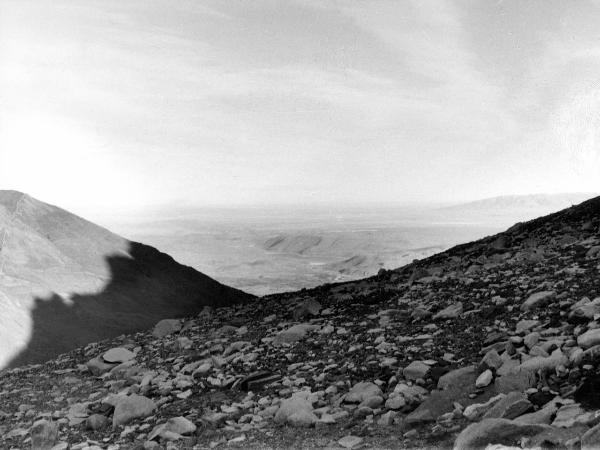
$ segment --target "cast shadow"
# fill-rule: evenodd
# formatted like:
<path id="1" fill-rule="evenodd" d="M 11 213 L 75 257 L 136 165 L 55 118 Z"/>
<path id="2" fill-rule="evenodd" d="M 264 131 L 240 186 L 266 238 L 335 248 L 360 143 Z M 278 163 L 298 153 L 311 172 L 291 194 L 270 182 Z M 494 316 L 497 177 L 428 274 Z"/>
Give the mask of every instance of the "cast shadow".
<path id="1" fill-rule="evenodd" d="M 179 264 L 174 259 L 152 247 L 131 241 L 129 251 L 130 257 L 119 255 L 106 257 L 110 272 L 110 280 L 101 292 L 92 294 L 76 294 L 70 297 L 71 301 L 67 303 L 56 293 L 47 298 L 35 298 L 31 312 L 32 332 L 28 346 L 9 362 L 8 367 L 15 367 L 27 364 L 44 362 L 60 354 L 90 343 L 151 328 L 161 319 L 182 317 L 198 314 L 206 305 L 214 307 L 224 306 L 253 299 L 253 295 L 226 286 L 190 267 Z"/>

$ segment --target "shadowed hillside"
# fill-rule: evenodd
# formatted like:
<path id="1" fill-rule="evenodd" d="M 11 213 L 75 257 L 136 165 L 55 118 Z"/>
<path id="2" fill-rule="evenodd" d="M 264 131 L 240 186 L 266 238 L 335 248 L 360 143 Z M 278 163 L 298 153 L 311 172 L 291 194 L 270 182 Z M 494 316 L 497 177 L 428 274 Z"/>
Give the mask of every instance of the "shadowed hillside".
<path id="1" fill-rule="evenodd" d="M 159 320 L 198 313 L 205 305 L 222 306 L 253 298 L 249 294 L 223 285 L 192 268 L 177 263 L 174 259 L 152 247 L 128 241 L 98 226 L 59 208 L 45 204 L 15 191 L 0 191 L 0 367 L 43 361 L 81 345 L 150 327 Z"/>
<path id="2" fill-rule="evenodd" d="M 114 256 L 107 258 L 111 273 L 111 278 L 105 289 L 95 294 L 75 294 L 67 301 L 56 293 L 48 298 L 36 298 L 31 312 L 32 322 L 32 335 L 27 347 L 10 362 L 9 367 L 44 361 L 51 357 L 88 343 L 150 328 L 158 321 L 165 318 L 180 317 L 198 312 L 206 305 L 214 307 L 228 305 L 253 297 L 240 291 L 225 286 L 187 266 L 179 265 L 169 256 L 143 244 L 131 242 L 129 252 L 132 257 Z"/>

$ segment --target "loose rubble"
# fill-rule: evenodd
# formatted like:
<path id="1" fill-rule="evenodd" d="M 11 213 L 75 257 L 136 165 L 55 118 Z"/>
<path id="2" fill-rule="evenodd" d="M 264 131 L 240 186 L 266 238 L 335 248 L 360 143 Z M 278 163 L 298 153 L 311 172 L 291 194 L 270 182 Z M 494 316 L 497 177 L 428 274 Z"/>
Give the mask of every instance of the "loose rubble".
<path id="1" fill-rule="evenodd" d="M 207 307 L 198 317 L 163 320 L 152 330 L 88 345 L 43 364 L 5 370 L 0 375 L 0 448 L 97 449 L 322 448 L 457 448 L 548 447 L 573 449 L 600 448 L 600 198 L 573 208 L 510 228 L 507 232 L 457 247 L 395 270 L 386 270 L 369 279 L 264 297 L 248 303 L 214 310 Z"/>

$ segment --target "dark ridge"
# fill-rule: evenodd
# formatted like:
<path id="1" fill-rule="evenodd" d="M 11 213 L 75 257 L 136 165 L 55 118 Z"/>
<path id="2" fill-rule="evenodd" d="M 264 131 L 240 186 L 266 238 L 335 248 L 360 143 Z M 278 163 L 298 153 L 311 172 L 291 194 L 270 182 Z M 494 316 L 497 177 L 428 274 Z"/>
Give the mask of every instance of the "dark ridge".
<path id="1" fill-rule="evenodd" d="M 107 263 L 110 269 L 110 280 L 104 289 L 96 294 L 74 294 L 68 303 L 56 293 L 48 298 L 36 298 L 31 312 L 32 324 L 32 333 L 28 346 L 9 363 L 8 367 L 42 362 L 88 343 L 148 329 L 161 319 L 189 316 L 199 313 L 205 305 L 219 307 L 250 300 L 256 297 L 239 290 L 225 286 L 190 267 L 179 264 L 169 256 L 152 247 L 131 241 L 129 252 L 131 257 L 118 255 L 107 257 Z"/>

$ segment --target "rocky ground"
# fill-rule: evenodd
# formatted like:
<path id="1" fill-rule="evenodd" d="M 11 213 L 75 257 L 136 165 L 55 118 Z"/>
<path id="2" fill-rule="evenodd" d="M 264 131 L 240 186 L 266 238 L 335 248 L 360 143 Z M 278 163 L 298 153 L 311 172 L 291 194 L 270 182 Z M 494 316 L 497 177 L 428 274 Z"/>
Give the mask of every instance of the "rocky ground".
<path id="1" fill-rule="evenodd" d="M 507 232 L 465 245 L 369 279 L 262 298 L 243 305 L 206 311 L 194 318 L 161 321 L 153 330 L 89 345 L 44 364 L 5 371 L 0 376 L 0 441 L 2 448 L 71 449 L 340 448 L 474 448 L 513 446 L 532 448 L 600 448 L 600 197 L 556 214 L 512 227 Z"/>

